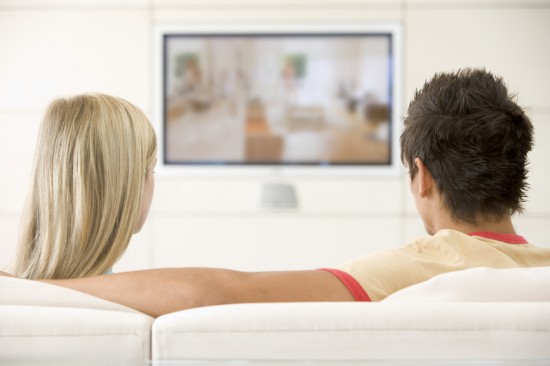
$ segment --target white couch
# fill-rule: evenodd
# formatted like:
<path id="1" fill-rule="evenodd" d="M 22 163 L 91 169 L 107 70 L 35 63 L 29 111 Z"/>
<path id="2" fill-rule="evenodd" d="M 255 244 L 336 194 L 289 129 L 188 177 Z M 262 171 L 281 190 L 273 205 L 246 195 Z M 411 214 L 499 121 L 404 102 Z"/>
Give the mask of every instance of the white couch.
<path id="1" fill-rule="evenodd" d="M 499 270 L 483 268 L 445 274 L 403 290 L 378 303 L 285 303 L 243 304 L 207 307 L 176 312 L 155 319 L 131 309 L 71 290 L 26 280 L 0 277 L 0 364 L 12 361 L 18 362 L 47 361 L 60 364 L 86 361 L 91 364 L 142 364 L 148 360 L 160 361 L 189 360 L 211 361 L 232 360 L 318 360 L 322 361 L 369 360 L 491 360 L 550 361 L 550 267 Z"/>

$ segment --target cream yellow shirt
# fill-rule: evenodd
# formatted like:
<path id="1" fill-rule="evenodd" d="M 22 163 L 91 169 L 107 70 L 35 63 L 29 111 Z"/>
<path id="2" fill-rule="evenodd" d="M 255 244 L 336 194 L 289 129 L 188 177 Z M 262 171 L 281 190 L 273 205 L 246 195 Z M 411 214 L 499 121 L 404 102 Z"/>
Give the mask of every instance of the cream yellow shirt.
<path id="1" fill-rule="evenodd" d="M 375 252 L 366 256 L 344 263 L 332 269 L 325 269 L 340 278 L 357 300 L 364 300 L 379 301 L 399 290 L 426 280 L 443 273 L 477 267 L 501 268 L 550 266 L 550 249 L 536 247 L 527 243 L 523 237 L 516 235 L 510 235 L 485 232 L 466 234 L 453 230 L 446 229 L 440 231 L 434 235 L 418 239 L 403 247 Z M 360 297 L 361 290 L 366 292 L 366 297 Z"/>

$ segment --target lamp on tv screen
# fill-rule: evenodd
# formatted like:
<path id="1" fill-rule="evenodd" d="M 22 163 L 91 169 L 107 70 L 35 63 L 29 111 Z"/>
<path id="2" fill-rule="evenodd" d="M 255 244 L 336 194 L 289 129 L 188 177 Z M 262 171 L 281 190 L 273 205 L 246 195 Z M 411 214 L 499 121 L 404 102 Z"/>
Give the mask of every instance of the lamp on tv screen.
<path id="1" fill-rule="evenodd" d="M 323 167 L 354 166 L 391 167 L 395 166 L 396 102 L 395 98 L 396 42 L 394 30 L 360 31 L 309 31 L 304 29 L 283 31 L 162 31 L 161 36 L 162 50 L 161 159 L 163 166 L 228 166 Z"/>

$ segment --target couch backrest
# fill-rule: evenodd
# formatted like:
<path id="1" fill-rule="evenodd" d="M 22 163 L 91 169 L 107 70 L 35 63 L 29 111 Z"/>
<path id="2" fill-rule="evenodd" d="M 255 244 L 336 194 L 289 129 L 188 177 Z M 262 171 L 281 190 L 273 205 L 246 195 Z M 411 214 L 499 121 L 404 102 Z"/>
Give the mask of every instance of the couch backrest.
<path id="1" fill-rule="evenodd" d="M 414 301 L 426 302 L 430 301 L 449 302 L 465 301 L 482 302 L 543 302 L 550 301 L 550 267 L 533 267 L 531 268 L 509 268 L 505 269 L 477 268 L 442 274 L 434 277 L 426 281 L 401 290 L 387 297 L 383 302 Z"/>
<path id="2" fill-rule="evenodd" d="M 21 279 L 13 277 L 0 276 L 0 305 L 16 305 L 84 308 L 104 310 L 110 310 L 128 312 L 137 312 L 137 311 L 119 304 L 111 302 L 74 290 L 37 281 Z"/>

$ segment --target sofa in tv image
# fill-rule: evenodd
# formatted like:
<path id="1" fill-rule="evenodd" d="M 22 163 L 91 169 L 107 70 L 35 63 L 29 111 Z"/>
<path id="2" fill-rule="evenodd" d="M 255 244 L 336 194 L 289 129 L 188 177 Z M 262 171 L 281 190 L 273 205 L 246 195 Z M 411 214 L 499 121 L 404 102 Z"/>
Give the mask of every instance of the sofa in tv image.
<path id="1" fill-rule="evenodd" d="M 352 361 L 392 361 L 409 362 L 462 361 L 469 362 L 516 361 L 522 364 L 550 362 L 550 267 L 500 269 L 479 268 L 444 274 L 402 290 L 377 303 L 342 302 L 332 303 L 269 303 L 224 305 L 183 310 L 155 318 L 126 307 L 66 288 L 10 277 L 0 277 L 0 365 L 14 363 L 115 365 L 190 362 L 261 361 L 265 364 L 283 361 L 334 363 Z"/>

